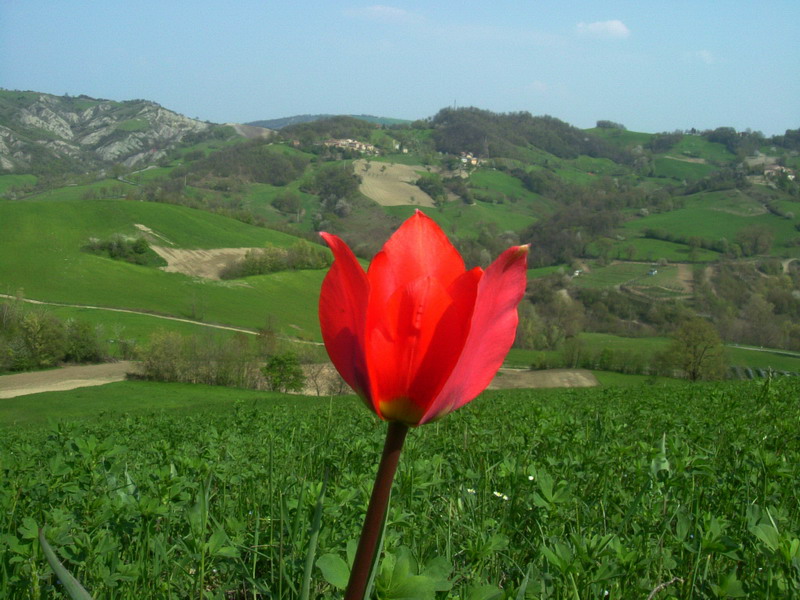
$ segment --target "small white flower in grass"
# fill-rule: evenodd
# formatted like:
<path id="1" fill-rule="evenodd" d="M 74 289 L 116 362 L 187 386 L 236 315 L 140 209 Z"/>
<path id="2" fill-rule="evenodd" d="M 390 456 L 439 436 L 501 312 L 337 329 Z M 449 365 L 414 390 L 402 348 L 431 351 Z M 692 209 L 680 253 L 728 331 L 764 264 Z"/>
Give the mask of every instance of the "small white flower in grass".
<path id="1" fill-rule="evenodd" d="M 502 499 L 505 501 L 508 501 L 509 499 L 510 498 L 506 495 L 502 495 Z"/>
<path id="2" fill-rule="evenodd" d="M 503 496 L 503 494 L 501 492 L 495 491 L 494 490 L 493 495 L 499 498 L 502 498 Z"/>
<path id="3" fill-rule="evenodd" d="M 533 481 L 535 479 L 533 475 L 529 475 L 528 478 L 529 481 Z"/>
<path id="4" fill-rule="evenodd" d="M 476 490 L 472 488 L 468 488 L 466 489 L 467 493 L 472 494 L 476 494 Z"/>

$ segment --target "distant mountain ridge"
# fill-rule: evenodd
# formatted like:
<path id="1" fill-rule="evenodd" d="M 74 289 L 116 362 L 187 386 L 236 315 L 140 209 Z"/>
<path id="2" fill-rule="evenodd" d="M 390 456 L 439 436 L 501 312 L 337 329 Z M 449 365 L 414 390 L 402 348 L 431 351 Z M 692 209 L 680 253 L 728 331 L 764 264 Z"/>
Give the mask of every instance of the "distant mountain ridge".
<path id="1" fill-rule="evenodd" d="M 134 100 L 120 102 L 81 96 L 58 96 L 37 92 L 0 90 L 0 171 L 17 171 L 38 172 L 61 171 L 67 168 L 92 169 L 115 163 L 121 163 L 127 166 L 153 163 L 166 156 L 168 149 L 177 144 L 213 135 L 220 126 L 186 117 L 169 110 L 152 101 Z"/>
<path id="2" fill-rule="evenodd" d="M 287 126 L 316 121 L 337 116 L 347 116 L 373 123 L 384 125 L 389 125 L 410 123 L 411 121 L 400 119 L 360 114 L 362 115 L 307 114 L 266 120 L 260 120 L 246 123 L 246 125 L 261 127 L 274 130 L 279 130 Z"/>

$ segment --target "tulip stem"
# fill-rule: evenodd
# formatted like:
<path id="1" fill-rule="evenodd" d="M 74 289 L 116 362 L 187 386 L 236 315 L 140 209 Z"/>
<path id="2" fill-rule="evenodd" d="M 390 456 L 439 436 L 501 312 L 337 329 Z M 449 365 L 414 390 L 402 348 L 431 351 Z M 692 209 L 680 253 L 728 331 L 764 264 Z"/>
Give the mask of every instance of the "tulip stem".
<path id="1" fill-rule="evenodd" d="M 392 421 L 388 425 L 387 434 L 383 451 L 365 518 L 349 581 L 344 600 L 363 600 L 373 563 L 376 559 L 376 547 L 381 534 L 390 496 L 392 484 L 399 460 L 400 455 L 409 427 L 402 422 Z"/>

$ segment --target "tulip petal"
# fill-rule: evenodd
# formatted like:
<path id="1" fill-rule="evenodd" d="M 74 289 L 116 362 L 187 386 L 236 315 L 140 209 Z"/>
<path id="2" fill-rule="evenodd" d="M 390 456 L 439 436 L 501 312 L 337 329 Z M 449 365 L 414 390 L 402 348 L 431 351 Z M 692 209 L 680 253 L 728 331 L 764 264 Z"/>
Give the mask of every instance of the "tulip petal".
<path id="1" fill-rule="evenodd" d="M 445 384 L 420 421 L 423 424 L 451 412 L 467 403 L 485 389 L 500 367 L 514 340 L 518 320 L 517 307 L 525 292 L 527 246 L 509 248 L 488 267 L 479 284 L 469 333 L 458 361 Z"/>
<path id="2" fill-rule="evenodd" d="M 435 222 L 419 210 L 414 215 L 405 221 L 386 243 L 370 264 L 367 276 L 371 287 L 371 302 L 385 302 L 398 290 L 412 282 L 427 276 L 434 278 L 446 288 L 465 272 L 463 259 L 444 233 Z"/>
<path id="3" fill-rule="evenodd" d="M 469 323 L 473 310 L 481 269 L 476 269 L 462 275 L 449 289 L 445 289 L 435 278 L 428 277 L 412 282 L 394 294 L 387 303 L 374 306 L 370 300 L 366 333 L 367 356 L 375 410 L 384 419 L 401 421 L 415 426 L 427 410 L 430 403 L 447 380 L 461 353 L 461 349 L 469 331 Z"/>
<path id="4" fill-rule="evenodd" d="M 366 400 L 371 395 L 364 348 L 364 330 L 366 318 L 369 287 L 365 272 L 348 246 L 337 236 L 325 233 L 320 233 L 334 254 L 334 261 L 322 284 L 319 303 L 319 315 L 322 334 L 325 345 L 332 362 L 347 384 Z"/>

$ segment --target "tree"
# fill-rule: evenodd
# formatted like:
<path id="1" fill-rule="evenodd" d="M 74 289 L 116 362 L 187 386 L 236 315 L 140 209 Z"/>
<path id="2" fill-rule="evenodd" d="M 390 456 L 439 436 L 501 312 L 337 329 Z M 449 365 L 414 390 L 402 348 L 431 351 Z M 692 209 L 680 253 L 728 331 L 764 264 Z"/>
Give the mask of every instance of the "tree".
<path id="1" fill-rule="evenodd" d="M 298 392 L 302 390 L 305 383 L 305 377 L 297 355 L 290 351 L 271 356 L 268 360 L 266 365 L 262 368 L 262 372 L 267 382 L 268 389 L 272 391 L 276 391 L 285 393 L 291 391 Z"/>
<path id="2" fill-rule="evenodd" d="M 727 361 L 722 343 L 714 326 L 709 322 L 699 317 L 694 317 L 685 321 L 676 331 L 666 352 L 666 362 L 673 367 L 681 369 L 690 381 L 721 379 L 724 375 L 727 367 Z"/>

